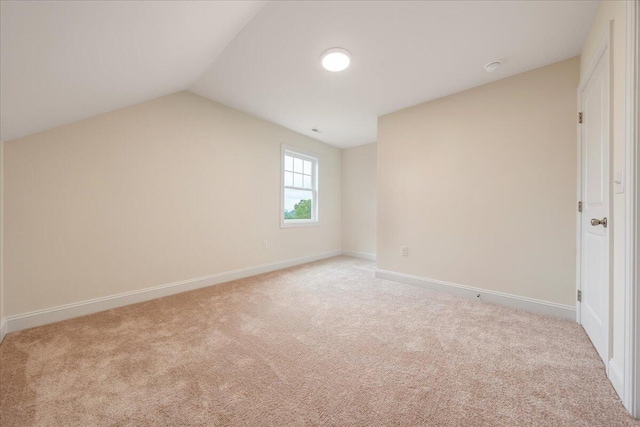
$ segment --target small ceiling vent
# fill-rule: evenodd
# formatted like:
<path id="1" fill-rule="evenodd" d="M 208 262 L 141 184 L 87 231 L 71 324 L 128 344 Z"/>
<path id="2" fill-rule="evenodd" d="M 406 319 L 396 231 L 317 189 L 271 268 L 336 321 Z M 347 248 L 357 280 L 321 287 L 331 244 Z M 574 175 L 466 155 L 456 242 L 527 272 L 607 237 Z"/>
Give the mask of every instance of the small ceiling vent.
<path id="1" fill-rule="evenodd" d="M 503 64 L 499 61 L 494 61 L 485 65 L 485 70 L 490 73 L 497 71 L 501 66 Z"/>

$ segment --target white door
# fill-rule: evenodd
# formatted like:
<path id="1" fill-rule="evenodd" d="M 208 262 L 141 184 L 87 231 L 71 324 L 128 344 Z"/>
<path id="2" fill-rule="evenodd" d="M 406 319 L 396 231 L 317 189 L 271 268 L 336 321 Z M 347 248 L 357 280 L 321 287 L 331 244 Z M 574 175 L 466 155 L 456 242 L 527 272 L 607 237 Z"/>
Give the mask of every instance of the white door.
<path id="1" fill-rule="evenodd" d="M 610 290 L 609 269 L 610 258 L 609 245 L 609 237 L 612 224 L 610 220 L 609 181 L 609 48 L 605 45 L 579 90 L 582 118 L 580 129 L 581 159 L 581 197 L 582 202 L 581 227 L 580 295 L 579 320 L 590 338 L 607 367 L 609 352 L 609 294 Z"/>

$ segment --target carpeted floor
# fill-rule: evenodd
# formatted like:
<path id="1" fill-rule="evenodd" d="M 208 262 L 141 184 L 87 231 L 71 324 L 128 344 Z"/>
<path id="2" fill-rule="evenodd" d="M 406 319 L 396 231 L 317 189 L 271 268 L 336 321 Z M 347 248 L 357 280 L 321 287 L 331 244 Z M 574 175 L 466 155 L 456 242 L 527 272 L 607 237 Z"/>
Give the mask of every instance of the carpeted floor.
<path id="1" fill-rule="evenodd" d="M 639 425 L 625 412 L 605 374 L 603 365 L 581 327 L 577 324 L 374 278 L 374 263 L 347 257 L 340 257 L 7 335 L 0 347 L 0 423 L 2 427 L 17 426 L 169 425 L 260 426 L 478 426 L 489 425 L 512 426 L 620 426 Z"/>

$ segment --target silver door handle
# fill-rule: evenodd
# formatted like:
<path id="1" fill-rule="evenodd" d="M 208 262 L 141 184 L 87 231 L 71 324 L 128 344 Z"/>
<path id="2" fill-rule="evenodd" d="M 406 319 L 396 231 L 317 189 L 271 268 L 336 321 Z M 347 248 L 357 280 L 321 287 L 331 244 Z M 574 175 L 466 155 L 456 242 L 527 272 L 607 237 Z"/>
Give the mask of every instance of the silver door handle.
<path id="1" fill-rule="evenodd" d="M 595 219 L 590 219 L 592 220 L 590 222 L 592 226 L 604 225 L 603 226 L 605 229 L 607 226 L 607 218 L 605 217 L 601 220 Z"/>

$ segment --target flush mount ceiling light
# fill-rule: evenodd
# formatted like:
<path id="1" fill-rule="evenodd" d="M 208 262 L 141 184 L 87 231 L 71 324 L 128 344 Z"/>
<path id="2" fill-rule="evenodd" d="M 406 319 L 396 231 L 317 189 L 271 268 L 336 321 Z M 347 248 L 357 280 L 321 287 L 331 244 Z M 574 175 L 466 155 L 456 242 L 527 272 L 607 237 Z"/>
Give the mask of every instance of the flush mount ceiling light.
<path id="1" fill-rule="evenodd" d="M 321 59 L 322 65 L 327 71 L 337 72 L 345 70 L 350 64 L 351 56 L 350 52 L 345 49 L 341 48 L 332 48 L 325 51 L 321 54 Z"/>
<path id="2" fill-rule="evenodd" d="M 490 73 L 497 71 L 501 66 L 501 62 L 499 61 L 494 61 L 485 65 L 485 70 Z"/>

